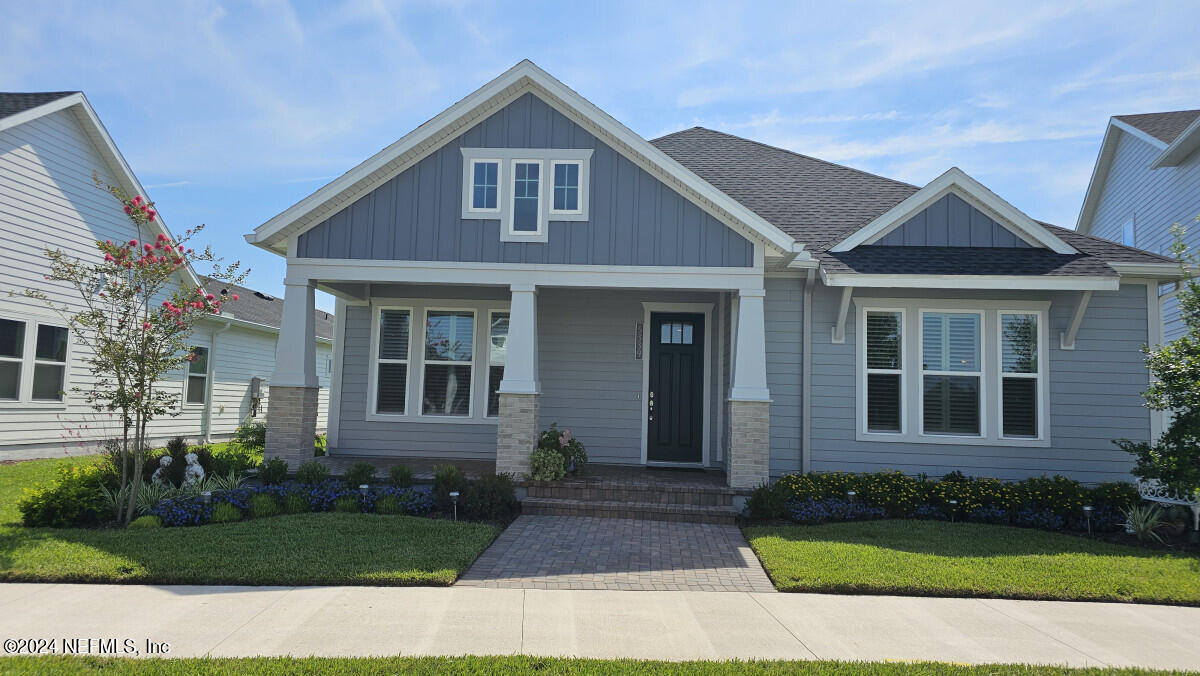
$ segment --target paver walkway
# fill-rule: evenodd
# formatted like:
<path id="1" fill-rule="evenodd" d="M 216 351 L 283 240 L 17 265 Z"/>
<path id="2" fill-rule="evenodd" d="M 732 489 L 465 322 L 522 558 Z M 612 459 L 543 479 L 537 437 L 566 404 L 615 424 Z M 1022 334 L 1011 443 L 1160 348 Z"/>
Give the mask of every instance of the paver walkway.
<path id="1" fill-rule="evenodd" d="M 745 591 L 774 592 L 774 587 L 743 536 L 736 526 L 601 518 L 527 515 L 519 517 L 477 560 L 457 584 L 461 586 L 548 589 L 655 591 Z"/>
<path id="2" fill-rule="evenodd" d="M 708 659 L 753 659 L 929 660 L 955 662 L 1134 666 L 1168 669 L 1200 669 L 1199 608 L 1145 605 L 774 593 L 644 592 L 457 588 L 317 587 L 232 587 L 53 584 L 0 584 L 0 636 L 30 639 L 94 638 L 132 640 L 140 652 L 147 640 L 169 644 L 169 657 L 216 656 L 528 655 L 683 660 Z"/>

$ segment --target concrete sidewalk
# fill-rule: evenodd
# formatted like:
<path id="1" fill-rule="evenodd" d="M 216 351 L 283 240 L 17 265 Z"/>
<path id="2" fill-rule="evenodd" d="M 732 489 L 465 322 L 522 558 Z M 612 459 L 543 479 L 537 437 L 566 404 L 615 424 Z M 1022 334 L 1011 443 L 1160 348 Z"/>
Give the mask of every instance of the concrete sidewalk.
<path id="1" fill-rule="evenodd" d="M 1115 604 L 733 592 L 649 592 L 449 588 L 144 586 L 0 584 L 0 637 L 29 639 L 98 638 L 132 639 L 140 650 L 147 640 L 170 644 L 169 656 L 321 655 L 326 656 L 509 654 L 681 660 L 741 658 L 880 660 L 931 660 L 974 663 L 1007 662 L 1088 666 L 1136 666 L 1175 669 L 1200 669 L 1200 608 Z"/>

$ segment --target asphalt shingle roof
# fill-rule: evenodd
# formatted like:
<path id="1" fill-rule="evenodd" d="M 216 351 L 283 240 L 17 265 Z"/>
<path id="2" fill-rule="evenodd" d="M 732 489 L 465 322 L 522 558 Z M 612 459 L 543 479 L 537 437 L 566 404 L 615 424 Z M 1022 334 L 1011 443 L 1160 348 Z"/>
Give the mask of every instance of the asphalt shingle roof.
<path id="1" fill-rule="evenodd" d="M 220 294 L 225 291 L 231 294 L 237 294 L 239 299 L 223 306 L 222 314 L 231 317 L 277 328 L 281 327 L 283 300 L 239 285 L 216 282 L 208 278 L 204 278 L 209 293 Z M 332 340 L 333 334 L 334 315 L 317 309 L 316 314 L 316 336 Z"/>
<path id="2" fill-rule="evenodd" d="M 916 186 L 713 130 L 696 127 L 651 140 L 652 144 L 694 173 L 802 243 L 830 272 L 856 272 L 872 274 L 1089 275 L 1113 276 L 1117 274 L 1106 262 L 1151 263 L 1175 262 L 1171 259 L 1045 223 L 1055 234 L 1082 253 L 1066 256 L 1044 249 L 861 246 L 850 252 L 833 253 L 829 249 L 920 189 Z"/>
<path id="3" fill-rule="evenodd" d="M 1172 143 L 1200 114 L 1200 110 L 1185 110 L 1179 111 L 1114 116 L 1114 118 L 1138 129 L 1167 144 Z"/>
<path id="4" fill-rule="evenodd" d="M 79 92 L 75 91 L 64 91 L 60 92 L 0 92 L 0 118 L 11 116 Z"/>

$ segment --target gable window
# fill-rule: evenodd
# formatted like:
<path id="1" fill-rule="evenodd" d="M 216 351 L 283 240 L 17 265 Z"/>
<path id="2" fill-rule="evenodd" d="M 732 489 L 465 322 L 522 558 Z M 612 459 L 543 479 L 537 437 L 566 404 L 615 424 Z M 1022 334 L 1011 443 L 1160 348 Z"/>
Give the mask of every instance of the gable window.
<path id="1" fill-rule="evenodd" d="M 491 417 L 498 417 L 499 394 L 498 390 L 504 374 L 509 323 L 509 312 L 491 312 L 489 323 L 489 336 L 487 408 L 486 416 Z"/>
<path id="2" fill-rule="evenodd" d="M 1136 247 L 1136 242 L 1134 220 L 1132 218 L 1123 224 L 1121 234 L 1121 244 L 1131 247 Z"/>
<path id="3" fill-rule="evenodd" d="M 196 346 L 191 348 L 191 357 L 188 367 L 186 381 L 185 404 L 205 404 L 207 397 L 207 391 L 209 360 L 209 352 L 208 348 Z"/>
<path id="4" fill-rule="evenodd" d="M 470 210 L 477 212 L 499 212 L 500 161 L 480 159 L 470 161 L 472 179 L 470 189 Z"/>
<path id="5" fill-rule="evenodd" d="M 541 163 L 537 161 L 513 161 L 513 179 L 511 227 L 514 233 L 528 233 L 535 234 L 541 232 L 541 201 L 540 181 Z"/>
<path id="6" fill-rule="evenodd" d="M 964 301 L 920 298 L 859 299 L 857 338 L 859 342 L 857 394 L 858 422 L 856 436 L 860 441 L 1035 446 L 1049 446 L 1045 407 L 1048 398 L 1046 370 L 1046 301 L 974 300 L 963 310 Z M 905 349 L 905 335 L 913 337 L 914 349 Z"/>
<path id="7" fill-rule="evenodd" d="M 872 433 L 900 433 L 903 429 L 902 405 L 903 391 L 903 311 L 868 311 L 866 315 L 865 359 L 866 365 L 866 430 Z"/>
<path id="8" fill-rule="evenodd" d="M 26 325 L 23 321 L 0 319 L 0 400 L 19 400 Z"/>
<path id="9" fill-rule="evenodd" d="M 380 311 L 378 319 L 377 342 L 377 355 L 375 393 L 375 412 L 379 414 L 395 414 L 402 415 L 406 413 L 409 354 L 409 343 L 411 331 L 411 311 L 407 309 L 387 309 Z"/>
<path id="10" fill-rule="evenodd" d="M 582 161 L 563 161 L 557 160 L 551 162 L 553 177 L 553 202 L 551 206 L 551 214 L 556 215 L 562 213 L 580 213 L 580 180 Z"/>
<path id="11" fill-rule="evenodd" d="M 421 413 L 425 415 L 470 417 L 471 413 L 472 392 L 473 388 L 472 369 L 474 354 L 474 342 L 475 312 L 471 310 L 429 310 L 426 315 L 422 407 Z"/>

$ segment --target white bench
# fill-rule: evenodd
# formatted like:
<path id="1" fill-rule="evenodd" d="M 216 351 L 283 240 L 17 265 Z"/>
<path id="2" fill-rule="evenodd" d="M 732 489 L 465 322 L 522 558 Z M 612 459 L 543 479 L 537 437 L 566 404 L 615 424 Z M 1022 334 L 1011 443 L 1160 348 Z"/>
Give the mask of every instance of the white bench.
<path id="1" fill-rule="evenodd" d="M 1181 505 L 1189 507 L 1193 515 L 1193 535 L 1200 530 L 1200 499 L 1195 492 L 1186 496 L 1181 496 L 1171 491 L 1156 480 L 1143 480 L 1137 482 L 1137 488 L 1140 496 L 1144 499 L 1162 504 L 1175 505 Z"/>

